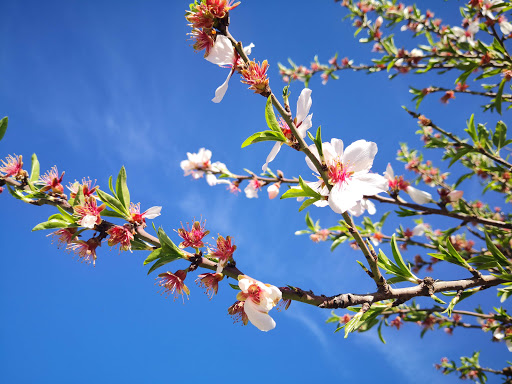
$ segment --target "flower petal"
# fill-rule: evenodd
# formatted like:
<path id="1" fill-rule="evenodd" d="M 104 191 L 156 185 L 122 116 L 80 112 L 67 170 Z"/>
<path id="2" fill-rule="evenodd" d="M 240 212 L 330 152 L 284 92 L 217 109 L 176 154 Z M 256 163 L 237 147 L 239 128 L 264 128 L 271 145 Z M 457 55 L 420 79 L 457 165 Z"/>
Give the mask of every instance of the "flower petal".
<path id="1" fill-rule="evenodd" d="M 344 152 L 343 157 L 343 164 L 347 165 L 351 171 L 356 172 L 365 171 L 369 171 L 373 163 L 373 161 L 378 151 L 376 143 L 363 140 L 358 140 L 347 147 Z"/>
<path id="2" fill-rule="evenodd" d="M 223 35 L 217 35 L 214 45 L 205 59 L 214 64 L 221 66 L 229 65 L 233 65 L 235 55 L 234 54 L 234 49 L 231 43 L 227 37 Z"/>
<path id="3" fill-rule="evenodd" d="M 211 100 L 215 103 L 220 103 L 222 100 L 228 88 L 228 84 L 231 77 L 233 73 L 233 70 L 231 70 L 228 75 L 224 83 L 216 89 L 215 93 L 215 97 Z"/>
<path id="4" fill-rule="evenodd" d="M 343 141 L 340 139 L 335 138 L 331 139 L 331 144 L 337 156 L 338 156 L 341 158 L 343 157 L 344 147 Z"/>
<path id="5" fill-rule="evenodd" d="M 250 322 L 255 326 L 262 331 L 268 331 L 274 329 L 276 325 L 275 321 L 266 312 L 262 312 L 258 310 L 258 306 L 252 301 L 249 299 L 244 302 L 244 310 Z"/>
<path id="6" fill-rule="evenodd" d="M 428 203 L 432 201 L 432 197 L 430 193 L 419 190 L 411 186 L 408 186 L 405 191 L 408 193 L 413 201 L 418 204 L 424 204 Z"/>
<path id="7" fill-rule="evenodd" d="M 267 157 L 266 162 L 262 167 L 262 171 L 265 172 L 266 172 L 269 163 L 274 160 L 279 151 L 280 151 L 282 143 L 280 142 L 276 142 L 271 151 Z"/>
<path id="8" fill-rule="evenodd" d="M 311 94 L 312 90 L 308 88 L 304 88 L 301 92 L 297 102 L 297 109 L 296 120 L 297 122 L 301 122 L 305 119 L 309 112 L 310 108 L 312 104 Z"/>
<path id="9" fill-rule="evenodd" d="M 372 196 L 382 192 L 386 192 L 388 189 L 388 182 L 386 178 L 381 175 L 373 173 L 355 173 L 350 181 L 351 188 L 357 189 L 365 196 Z"/>
<path id="10" fill-rule="evenodd" d="M 209 173 L 207 173 L 206 178 L 206 180 L 209 186 L 213 186 L 217 185 L 218 179 L 217 181 L 217 177 L 213 174 Z"/>
<path id="11" fill-rule="evenodd" d="M 297 128 L 298 133 L 301 138 L 305 138 L 307 133 L 307 130 L 312 127 L 312 118 L 313 114 L 312 114 L 310 115 L 309 115 L 303 120 L 301 125 Z"/>
<path id="12" fill-rule="evenodd" d="M 155 206 L 150 208 L 143 213 L 143 217 L 147 219 L 153 219 L 159 216 L 160 216 L 162 207 L 160 206 Z"/>
<path id="13" fill-rule="evenodd" d="M 251 54 L 252 50 L 255 46 L 253 43 L 250 43 L 249 45 L 243 48 L 244 53 L 248 56 Z"/>
<path id="14" fill-rule="evenodd" d="M 385 170 L 384 175 L 388 180 L 394 180 L 394 172 L 392 167 L 390 163 L 389 162 L 386 168 L 386 172 Z"/>
<path id="15" fill-rule="evenodd" d="M 333 211 L 340 214 L 345 212 L 354 206 L 357 202 L 363 198 L 363 193 L 357 188 L 353 188 L 349 185 L 340 183 L 337 183 L 331 190 L 328 201 L 330 206 Z"/>

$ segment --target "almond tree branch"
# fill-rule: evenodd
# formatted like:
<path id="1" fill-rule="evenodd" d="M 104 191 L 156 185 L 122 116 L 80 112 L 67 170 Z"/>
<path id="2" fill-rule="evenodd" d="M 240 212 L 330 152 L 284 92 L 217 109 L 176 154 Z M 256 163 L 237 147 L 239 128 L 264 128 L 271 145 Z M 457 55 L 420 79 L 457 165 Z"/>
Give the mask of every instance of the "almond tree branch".
<path id="1" fill-rule="evenodd" d="M 467 148 L 471 148 L 475 151 L 487 157 L 500 164 L 506 166 L 512 172 L 512 164 L 506 161 L 500 157 L 493 154 L 489 152 L 483 148 L 475 147 L 461 140 L 456 136 L 446 131 L 435 124 L 430 120 L 428 125 L 437 131 L 441 133 L 455 142 L 460 146 Z M 415 118 L 420 118 L 421 114 L 409 110 L 405 108 L 405 109 L 411 116 Z"/>

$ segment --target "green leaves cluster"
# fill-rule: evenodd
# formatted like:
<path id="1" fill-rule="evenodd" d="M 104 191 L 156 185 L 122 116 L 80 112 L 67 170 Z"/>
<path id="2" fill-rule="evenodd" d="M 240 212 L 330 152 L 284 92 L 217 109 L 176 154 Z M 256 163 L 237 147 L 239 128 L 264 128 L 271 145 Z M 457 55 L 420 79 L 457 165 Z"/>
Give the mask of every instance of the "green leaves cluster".
<path id="1" fill-rule="evenodd" d="M 183 251 L 178 248 L 166 234 L 162 228 L 160 227 L 157 232 L 157 235 L 160 242 L 161 247 L 151 252 L 149 256 L 145 259 L 143 265 L 146 265 L 150 263 L 154 262 L 147 273 L 149 274 L 162 266 L 171 262 L 185 257 Z"/>

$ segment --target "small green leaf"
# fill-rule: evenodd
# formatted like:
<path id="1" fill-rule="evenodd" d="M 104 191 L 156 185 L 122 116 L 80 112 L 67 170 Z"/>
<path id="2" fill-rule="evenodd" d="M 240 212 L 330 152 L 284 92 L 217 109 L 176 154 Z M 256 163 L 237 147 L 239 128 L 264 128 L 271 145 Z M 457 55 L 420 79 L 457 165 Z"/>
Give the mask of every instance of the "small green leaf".
<path id="1" fill-rule="evenodd" d="M 127 179 L 126 171 L 124 166 L 122 166 L 117 177 L 116 184 L 116 194 L 119 200 L 124 206 L 127 211 L 129 210 L 130 202 L 130 196 L 126 181 Z"/>
<path id="2" fill-rule="evenodd" d="M 5 135 L 8 123 L 8 117 L 6 116 L 0 120 L 0 142 L 4 136 Z"/>
<path id="3" fill-rule="evenodd" d="M 258 132 L 253 134 L 249 137 L 243 142 L 241 147 L 243 148 L 252 144 L 259 142 L 267 141 L 271 141 L 286 142 L 286 138 L 281 132 L 269 131 L 261 131 L 263 132 Z"/>
<path id="4" fill-rule="evenodd" d="M 111 195 L 98 189 L 97 192 L 98 196 L 102 202 L 103 202 L 112 209 L 125 217 L 129 218 L 129 216 L 128 212 L 124 206 L 118 199 L 118 198 Z"/>
<path id="5" fill-rule="evenodd" d="M 232 289 L 236 290 L 241 291 L 241 288 L 237 285 L 229 283 L 228 283 L 231 287 Z"/>
<path id="6" fill-rule="evenodd" d="M 37 182 L 35 181 L 39 180 L 40 172 L 40 165 L 37 157 L 35 153 L 34 153 L 31 158 L 32 162 L 30 178 L 29 180 L 32 182 Z"/>
<path id="7" fill-rule="evenodd" d="M 269 128 L 273 131 L 280 133 L 282 133 L 281 129 L 276 118 L 272 104 L 272 99 L 270 95 L 267 100 L 265 111 L 265 116 L 268 128 Z"/>
<path id="8" fill-rule="evenodd" d="M 61 228 L 76 227 L 76 225 L 72 225 L 68 222 L 63 220 L 48 220 L 50 221 L 40 223 L 33 228 L 32 231 L 36 231 L 40 230 L 49 229 Z"/>

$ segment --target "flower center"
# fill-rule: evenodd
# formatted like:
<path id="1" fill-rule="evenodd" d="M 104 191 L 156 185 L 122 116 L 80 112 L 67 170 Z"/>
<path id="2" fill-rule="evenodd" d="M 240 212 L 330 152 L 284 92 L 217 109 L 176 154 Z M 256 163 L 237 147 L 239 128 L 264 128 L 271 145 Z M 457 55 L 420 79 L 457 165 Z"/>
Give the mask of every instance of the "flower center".
<path id="1" fill-rule="evenodd" d="M 261 289 L 255 284 L 253 284 L 248 288 L 247 293 L 248 295 L 255 304 L 259 304 L 261 299 L 260 297 Z"/>
<path id="2" fill-rule="evenodd" d="M 353 173 L 348 170 L 348 167 L 346 167 L 340 162 L 336 162 L 336 163 L 330 166 L 328 175 L 330 180 L 332 184 L 342 183 L 348 181 L 351 177 Z"/>

